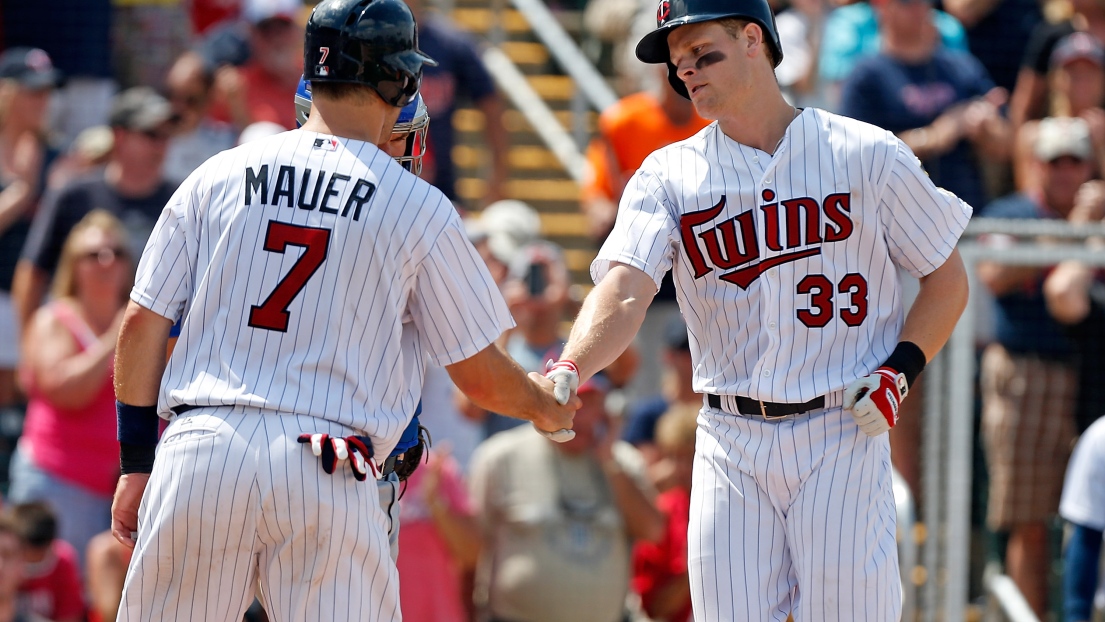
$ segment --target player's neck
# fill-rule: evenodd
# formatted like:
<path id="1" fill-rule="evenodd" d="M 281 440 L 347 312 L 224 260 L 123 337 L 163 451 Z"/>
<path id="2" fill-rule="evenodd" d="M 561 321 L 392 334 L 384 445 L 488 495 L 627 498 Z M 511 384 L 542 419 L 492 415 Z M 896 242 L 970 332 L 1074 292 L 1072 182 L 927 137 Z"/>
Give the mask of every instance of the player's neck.
<path id="1" fill-rule="evenodd" d="M 365 142 L 378 145 L 390 136 L 393 121 L 389 125 L 383 103 L 366 105 L 343 101 L 335 101 L 321 102 L 316 98 L 312 112 L 302 129 Z"/>
<path id="2" fill-rule="evenodd" d="M 798 111 L 784 100 L 778 90 L 768 92 L 764 97 L 751 99 L 736 105 L 732 111 L 718 119 L 721 130 L 730 138 L 742 144 L 771 154 L 775 152 L 791 122 L 797 117 Z"/>

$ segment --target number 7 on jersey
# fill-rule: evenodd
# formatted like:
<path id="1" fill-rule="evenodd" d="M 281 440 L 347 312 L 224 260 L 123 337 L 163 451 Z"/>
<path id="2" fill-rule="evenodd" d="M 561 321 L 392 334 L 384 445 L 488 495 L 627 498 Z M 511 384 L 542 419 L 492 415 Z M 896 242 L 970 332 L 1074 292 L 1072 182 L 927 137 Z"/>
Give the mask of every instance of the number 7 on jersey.
<path id="1" fill-rule="evenodd" d="M 263 247 L 265 251 L 284 254 L 290 246 L 304 247 L 304 252 L 261 304 L 251 306 L 248 325 L 252 327 L 281 332 L 287 332 L 290 315 L 287 308 L 306 285 L 311 276 L 321 267 L 327 256 L 331 231 L 325 228 L 310 227 L 281 222 L 273 220 L 269 222 Z"/>

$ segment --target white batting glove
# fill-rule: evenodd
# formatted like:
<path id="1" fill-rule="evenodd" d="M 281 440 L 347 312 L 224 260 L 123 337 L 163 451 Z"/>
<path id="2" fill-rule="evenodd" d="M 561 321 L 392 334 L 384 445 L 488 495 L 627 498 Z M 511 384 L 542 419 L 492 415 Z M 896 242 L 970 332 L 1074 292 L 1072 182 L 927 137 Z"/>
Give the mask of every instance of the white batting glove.
<path id="1" fill-rule="evenodd" d="M 857 424 L 864 433 L 872 437 L 877 436 L 890 430 L 897 422 L 900 405 L 908 393 L 908 384 L 904 375 L 889 367 L 883 366 L 870 375 L 855 380 L 845 389 L 843 408 L 850 411 Z"/>
<path id="2" fill-rule="evenodd" d="M 577 391 L 579 384 L 579 373 L 577 365 L 572 360 L 561 360 L 554 363 L 550 360 L 547 364 L 546 378 L 552 380 L 554 384 L 553 394 L 558 403 L 565 406 L 573 392 Z"/>
<path id="3" fill-rule="evenodd" d="M 374 476 L 377 474 L 375 464 L 371 458 L 372 454 L 371 450 L 360 438 L 353 436 L 342 438 L 319 433 L 312 434 L 303 433 L 297 439 L 300 444 L 309 444 L 312 454 L 320 459 L 324 471 L 328 474 L 333 474 L 341 462 L 348 460 L 354 476 L 359 481 L 365 481 L 370 471 Z"/>

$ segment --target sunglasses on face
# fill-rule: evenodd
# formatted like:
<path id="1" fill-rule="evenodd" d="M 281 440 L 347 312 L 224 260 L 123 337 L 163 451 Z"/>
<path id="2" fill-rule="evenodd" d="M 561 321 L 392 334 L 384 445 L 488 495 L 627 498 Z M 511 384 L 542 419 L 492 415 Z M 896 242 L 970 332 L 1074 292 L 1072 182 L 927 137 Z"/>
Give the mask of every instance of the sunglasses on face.
<path id="1" fill-rule="evenodd" d="M 109 266 L 117 260 L 125 259 L 129 257 L 129 253 L 126 249 L 117 247 L 106 247 L 99 249 L 85 252 L 79 255 L 79 259 L 87 261 L 94 261 L 102 266 Z"/>

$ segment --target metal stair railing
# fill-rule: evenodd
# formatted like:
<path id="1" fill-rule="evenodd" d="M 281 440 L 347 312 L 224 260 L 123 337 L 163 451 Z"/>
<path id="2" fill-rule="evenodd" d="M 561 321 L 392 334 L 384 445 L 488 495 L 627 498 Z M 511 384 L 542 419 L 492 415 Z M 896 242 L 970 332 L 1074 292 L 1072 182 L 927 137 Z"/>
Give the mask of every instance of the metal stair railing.
<path id="1" fill-rule="evenodd" d="M 522 114 L 575 182 L 582 183 L 584 174 L 585 159 L 570 135 L 559 122 L 550 108 L 532 87 L 518 68 L 504 52 L 497 47 L 488 47 L 484 52 L 482 58 L 489 71 L 499 87 Z"/>

